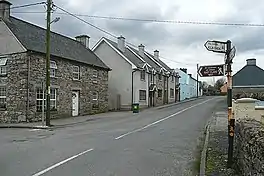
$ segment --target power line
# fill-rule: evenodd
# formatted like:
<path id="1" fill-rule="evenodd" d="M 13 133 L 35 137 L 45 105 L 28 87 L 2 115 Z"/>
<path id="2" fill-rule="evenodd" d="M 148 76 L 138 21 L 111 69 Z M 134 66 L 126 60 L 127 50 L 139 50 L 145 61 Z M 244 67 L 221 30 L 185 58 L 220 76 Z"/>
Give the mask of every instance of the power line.
<path id="1" fill-rule="evenodd" d="M 15 9 L 29 7 L 43 4 L 46 4 L 46 2 L 38 2 L 38 3 L 24 4 L 26 5 L 14 6 L 9 8 L 5 8 L 3 9 L 4 8 L 0 9 L 1 10 Z"/>
<path id="2" fill-rule="evenodd" d="M 209 25 L 228 26 L 236 26 L 253 27 L 264 27 L 264 24 L 251 23 L 235 23 L 217 22 L 213 22 L 197 21 L 193 21 L 175 20 L 167 20 L 151 19 L 133 18 L 120 17 L 104 16 L 91 15 L 79 14 L 71 14 L 77 17 L 84 17 L 101 19 L 112 20 L 117 20 L 130 21 L 143 22 L 162 23 L 178 24 L 182 24 L 201 25 Z M 12 12 L 15 13 L 46 13 L 44 12 Z M 62 14 L 63 15 L 68 14 L 66 13 L 55 12 L 58 14 Z"/>
<path id="3" fill-rule="evenodd" d="M 97 29 L 98 30 L 99 30 L 104 33 L 105 33 L 114 38 L 116 38 L 118 37 L 113 34 L 107 31 L 96 26 L 91 23 L 90 23 L 83 19 L 79 17 L 74 14 L 67 11 L 60 7 L 56 5 L 54 6 L 59 9 L 69 15 L 76 18 L 85 23 Z"/>

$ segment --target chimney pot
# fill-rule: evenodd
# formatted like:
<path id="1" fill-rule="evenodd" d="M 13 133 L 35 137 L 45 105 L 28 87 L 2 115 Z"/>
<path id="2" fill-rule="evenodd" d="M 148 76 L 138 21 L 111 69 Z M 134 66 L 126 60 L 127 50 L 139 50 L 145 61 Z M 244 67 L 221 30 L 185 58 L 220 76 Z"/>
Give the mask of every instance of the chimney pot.
<path id="1" fill-rule="evenodd" d="M 119 38 L 118 36 L 118 49 L 123 52 L 125 52 L 125 37 L 122 36 L 122 34 Z"/>
<path id="2" fill-rule="evenodd" d="M 75 37 L 77 41 L 84 45 L 86 48 L 89 48 L 89 41 L 90 37 L 86 35 L 79 35 L 81 36 L 77 36 Z"/>
<path id="3" fill-rule="evenodd" d="M 141 44 L 138 46 L 139 54 L 142 58 L 144 58 L 145 48 L 146 47 L 142 44 Z"/>
<path id="4" fill-rule="evenodd" d="M 13 4 L 6 0 L 0 0 L 0 18 L 4 19 L 5 20 L 9 20 L 10 14 L 10 6 Z"/>
<path id="5" fill-rule="evenodd" d="M 251 65 L 256 66 L 256 59 L 254 58 L 250 59 L 245 60 L 247 61 L 247 65 Z"/>
<path id="6" fill-rule="evenodd" d="M 159 60 L 159 52 L 160 51 L 156 50 L 154 52 L 154 59 Z"/>

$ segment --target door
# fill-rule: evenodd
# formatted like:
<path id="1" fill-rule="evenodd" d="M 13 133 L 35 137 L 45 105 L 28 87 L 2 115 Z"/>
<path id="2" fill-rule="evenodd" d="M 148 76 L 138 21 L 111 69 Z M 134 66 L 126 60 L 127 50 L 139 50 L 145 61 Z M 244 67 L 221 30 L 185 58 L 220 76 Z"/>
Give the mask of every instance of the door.
<path id="1" fill-rule="evenodd" d="M 79 114 L 79 92 L 77 91 L 73 91 L 72 94 L 72 116 L 78 116 Z"/>

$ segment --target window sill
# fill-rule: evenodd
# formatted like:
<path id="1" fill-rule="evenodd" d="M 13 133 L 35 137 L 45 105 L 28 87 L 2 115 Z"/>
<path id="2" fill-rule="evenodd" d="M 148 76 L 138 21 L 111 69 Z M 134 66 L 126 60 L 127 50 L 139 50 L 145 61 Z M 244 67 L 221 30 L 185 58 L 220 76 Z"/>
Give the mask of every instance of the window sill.
<path id="1" fill-rule="evenodd" d="M 7 111 L 7 108 L 0 108 L 0 111 Z"/>
<path id="2" fill-rule="evenodd" d="M 49 77 L 53 79 L 58 79 L 58 77 L 54 76 L 56 77 Z"/>
<path id="3" fill-rule="evenodd" d="M 81 80 L 79 79 L 73 79 L 71 80 L 81 82 Z"/>
<path id="4" fill-rule="evenodd" d="M 146 102 L 146 100 L 139 100 L 139 102 Z"/>
<path id="5" fill-rule="evenodd" d="M 51 109 L 50 112 L 57 112 L 57 109 Z M 42 109 L 41 111 L 38 110 L 35 112 L 42 113 Z M 43 111 L 46 112 L 46 110 Z"/>
<path id="6" fill-rule="evenodd" d="M 141 81 L 146 82 L 146 80 L 145 79 L 141 79 Z"/>

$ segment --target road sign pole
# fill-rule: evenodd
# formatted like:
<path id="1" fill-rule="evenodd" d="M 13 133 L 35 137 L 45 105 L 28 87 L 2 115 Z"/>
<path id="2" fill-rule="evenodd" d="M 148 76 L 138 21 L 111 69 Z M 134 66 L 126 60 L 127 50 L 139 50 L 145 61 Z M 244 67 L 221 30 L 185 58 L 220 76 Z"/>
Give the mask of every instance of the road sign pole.
<path id="1" fill-rule="evenodd" d="M 232 65 L 231 67 L 232 61 L 230 57 L 231 47 L 231 42 L 229 39 L 227 42 L 227 49 L 226 53 L 227 61 L 226 59 L 227 69 L 227 83 L 228 89 L 227 96 L 228 114 L 228 162 L 227 164 L 229 168 L 232 166 L 233 161 L 233 150 L 234 132 L 235 120 L 236 119 L 232 118 Z"/>

